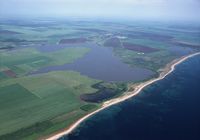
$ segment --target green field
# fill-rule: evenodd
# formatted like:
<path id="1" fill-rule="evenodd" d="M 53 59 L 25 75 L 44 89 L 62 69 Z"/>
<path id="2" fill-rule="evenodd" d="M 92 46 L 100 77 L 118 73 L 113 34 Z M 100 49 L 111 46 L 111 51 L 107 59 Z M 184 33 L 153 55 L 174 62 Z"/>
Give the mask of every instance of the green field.
<path id="1" fill-rule="evenodd" d="M 1 83 L 0 90 L 0 105 L 1 103 L 0 110 L 1 110 L 0 115 L 0 135 L 9 133 L 14 132 L 22 128 L 25 128 L 34 125 L 35 123 L 49 121 L 54 124 L 56 123 L 64 122 L 70 118 L 71 122 L 75 120 L 74 116 L 82 115 L 91 110 L 97 107 L 95 105 L 88 104 L 79 100 L 79 95 L 86 93 L 92 93 L 97 91 L 90 86 L 99 82 L 99 81 L 83 76 L 78 73 L 74 72 L 59 72 L 51 72 L 47 74 L 34 76 L 30 76 L 8 80 Z M 55 125 L 52 125 L 52 128 L 47 129 L 54 129 Z M 33 131 L 34 136 L 35 135 Z"/>
<path id="2" fill-rule="evenodd" d="M 95 109 L 100 105 L 98 104 L 87 103 L 80 100 L 80 95 L 87 93 L 94 93 L 99 90 L 91 87 L 101 81 L 81 75 L 77 72 L 69 71 L 57 71 L 38 75 L 28 76 L 25 74 L 46 66 L 61 65 L 71 63 L 80 58 L 90 51 L 91 49 L 74 44 L 73 47 L 62 48 L 52 52 L 41 52 L 33 46 L 38 44 L 40 40 L 46 40 L 48 44 L 56 44 L 61 38 L 68 37 L 77 37 L 84 34 L 80 32 L 81 31 L 74 30 L 62 25 L 57 26 L 58 29 L 51 29 L 47 27 L 39 28 L 25 27 L 21 26 L 19 27 L 8 25 L 1 25 L 2 28 L 8 29 L 13 31 L 22 33 L 23 34 L 1 36 L 0 43 L 1 44 L 0 48 L 4 47 L 13 46 L 19 49 L 16 49 L 9 51 L 4 50 L 0 51 L 1 64 L 0 67 L 0 78 L 1 82 L 0 87 L 0 105 L 1 103 L 0 112 L 0 139 L 19 140 L 23 139 L 27 140 L 28 139 L 32 140 L 55 132 L 68 126 L 82 116 Z M 18 78 L 13 78 L 5 74 L 6 70 L 10 70 L 16 74 Z M 24 43 L 30 47 L 21 47 L 22 43 Z M 90 36 L 93 34 L 84 32 L 85 34 Z M 56 34 L 60 34 L 57 36 L 53 36 Z M 64 29 L 62 31 L 58 28 Z"/>
<path id="3" fill-rule="evenodd" d="M 0 52 L 1 63 L 0 70 L 1 75 L 0 76 L 2 78 L 6 77 L 4 75 L 3 77 L 2 71 L 6 69 L 9 69 L 13 71 L 18 75 L 22 75 L 32 71 L 36 70 L 45 66 L 58 65 L 62 65 L 67 63 L 71 63 L 77 59 L 82 57 L 90 50 L 89 48 L 79 47 L 73 47 L 75 48 L 70 47 L 69 48 L 65 48 L 57 51 L 44 53 L 39 51 L 34 48 L 27 48 L 15 50 L 8 52 Z"/>
<path id="4" fill-rule="evenodd" d="M 128 50 L 120 49 L 121 48 L 117 48 L 115 49 L 114 50 L 115 54 L 120 57 L 123 62 L 128 64 L 134 67 L 135 66 L 141 67 L 152 70 L 153 71 L 157 72 L 158 70 L 159 69 L 163 67 L 168 63 L 177 58 L 178 58 L 178 56 L 167 51 L 161 50 L 161 51 L 148 54 L 143 54 Z M 160 59 L 160 58 L 164 58 L 165 59 Z"/>

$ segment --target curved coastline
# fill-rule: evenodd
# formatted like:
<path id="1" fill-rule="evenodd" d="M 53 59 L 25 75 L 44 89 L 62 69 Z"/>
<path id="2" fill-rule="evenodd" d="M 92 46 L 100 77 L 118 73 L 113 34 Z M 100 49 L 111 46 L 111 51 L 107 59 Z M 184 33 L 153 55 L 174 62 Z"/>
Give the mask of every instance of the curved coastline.
<path id="1" fill-rule="evenodd" d="M 135 89 L 132 91 L 128 91 L 126 92 L 121 96 L 117 98 L 112 99 L 103 103 L 103 105 L 98 109 L 84 116 L 78 120 L 69 127 L 64 130 L 57 133 L 53 134 L 50 136 L 46 138 L 42 138 L 42 140 L 56 140 L 63 136 L 68 134 L 70 133 L 76 128 L 84 121 L 95 114 L 113 105 L 117 104 L 126 100 L 140 93 L 141 90 L 142 92 L 142 89 L 150 85 L 155 82 L 163 79 L 169 74 L 174 71 L 175 67 L 179 64 L 183 62 L 189 58 L 193 57 L 197 55 L 200 55 L 200 52 L 196 52 L 198 53 L 195 53 L 185 56 L 182 57 L 174 60 L 168 64 L 166 66 L 162 71 L 159 76 L 159 77 L 151 79 L 145 82 L 135 84 L 129 87 Z"/>

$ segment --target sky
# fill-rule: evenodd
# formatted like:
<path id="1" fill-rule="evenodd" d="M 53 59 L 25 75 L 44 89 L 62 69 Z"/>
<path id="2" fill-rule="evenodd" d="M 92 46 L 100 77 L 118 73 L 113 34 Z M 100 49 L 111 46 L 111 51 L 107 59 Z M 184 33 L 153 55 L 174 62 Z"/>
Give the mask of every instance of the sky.
<path id="1" fill-rule="evenodd" d="M 200 13 L 200 0 L 0 0 L 0 17 L 60 17 L 93 17 L 98 18 L 102 17 L 107 18 L 123 18 L 136 20 L 134 19 L 150 19 L 173 20 L 196 20 L 200 21 L 200 17 L 198 13 Z"/>

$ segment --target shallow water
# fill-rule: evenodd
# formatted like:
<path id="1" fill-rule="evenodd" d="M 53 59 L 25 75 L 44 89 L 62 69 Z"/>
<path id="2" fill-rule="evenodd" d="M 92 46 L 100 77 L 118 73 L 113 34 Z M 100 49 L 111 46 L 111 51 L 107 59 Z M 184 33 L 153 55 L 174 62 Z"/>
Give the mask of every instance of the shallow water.
<path id="1" fill-rule="evenodd" d="M 53 66 L 42 68 L 37 71 L 33 72 L 32 74 L 46 73 L 46 72 L 62 70 L 71 70 L 79 72 L 84 75 L 86 75 L 92 78 L 93 78 L 105 81 L 136 81 L 143 80 L 149 78 L 155 74 L 155 73 L 147 69 L 140 68 L 134 67 L 134 68 L 124 63 L 117 57 L 112 53 L 112 48 L 110 48 L 102 47 L 92 43 L 88 43 L 87 47 L 91 47 L 91 51 L 84 56 L 84 57 L 75 61 L 74 63 L 61 65 L 62 66 Z"/>
<path id="2" fill-rule="evenodd" d="M 200 71 L 200 57 L 199 55 L 190 59 L 189 59 L 176 67 L 176 70 L 174 71 L 163 80 L 159 81 L 148 87 L 143 90 L 139 95 L 119 104 L 113 106 L 107 109 L 100 112 L 83 123 L 71 134 L 60 139 L 61 140 L 200 140 L 200 134 L 199 132 L 200 128 L 200 83 L 199 85 L 200 77 L 199 73 Z"/>

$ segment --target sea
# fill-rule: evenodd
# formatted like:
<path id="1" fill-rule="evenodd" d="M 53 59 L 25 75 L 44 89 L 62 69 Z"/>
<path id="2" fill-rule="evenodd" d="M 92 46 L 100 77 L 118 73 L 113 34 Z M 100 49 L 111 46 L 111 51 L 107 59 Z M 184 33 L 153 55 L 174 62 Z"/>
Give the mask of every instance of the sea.
<path id="1" fill-rule="evenodd" d="M 164 79 L 156 82 L 143 89 L 143 91 L 136 96 L 116 105 L 110 107 L 100 112 L 89 118 L 70 134 L 59 139 L 62 140 L 200 140 L 200 55 L 187 59 L 187 60 L 177 66 L 175 70 Z"/>

